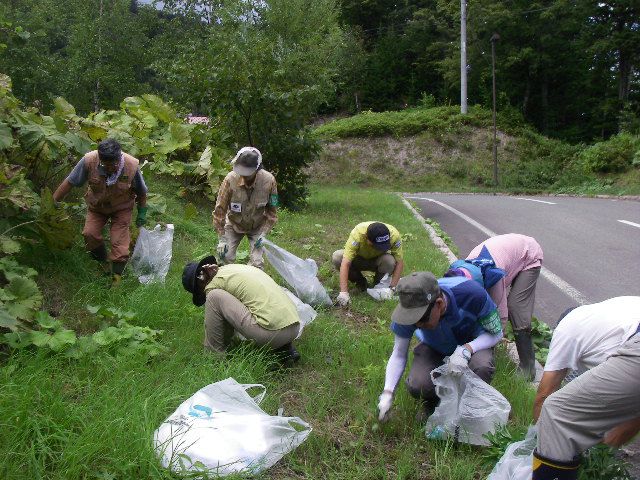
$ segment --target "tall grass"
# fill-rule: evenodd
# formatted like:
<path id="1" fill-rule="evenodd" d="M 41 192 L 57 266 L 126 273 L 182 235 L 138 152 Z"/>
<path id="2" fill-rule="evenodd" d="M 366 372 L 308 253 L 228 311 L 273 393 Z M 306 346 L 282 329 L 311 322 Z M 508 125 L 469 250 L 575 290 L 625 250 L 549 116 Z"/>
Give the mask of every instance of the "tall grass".
<path id="1" fill-rule="evenodd" d="M 195 308 L 180 283 L 183 263 L 213 251 L 216 240 L 209 222 L 211 205 L 200 204 L 197 218 L 186 219 L 182 202 L 173 197 L 174 185 L 149 178 L 150 189 L 164 192 L 170 205 L 163 221 L 176 223 L 173 262 L 165 285 L 142 286 L 128 273 L 120 290 L 106 290 L 107 282 L 83 252 L 80 242 L 70 251 L 58 253 L 31 251 L 28 261 L 39 270 L 48 308 L 55 310 L 73 328 L 89 331 L 98 327 L 83 309 L 89 302 L 138 312 L 138 323 L 165 330 L 161 340 L 168 348 L 168 352 L 150 361 L 141 357 L 115 358 L 101 354 L 75 361 L 36 352 L 12 354 L 0 366 L 0 479 L 91 479 L 176 478 L 160 466 L 151 447 L 152 432 L 182 401 L 207 384 L 232 376 L 241 383 L 264 383 L 268 389 L 263 408 L 272 415 L 282 406 L 286 415 L 300 416 L 315 428 L 306 442 L 261 476 L 265 478 L 332 478 L 339 479 L 428 478 L 457 479 L 482 478 L 488 471 L 477 448 L 426 441 L 422 428 L 413 421 L 417 406 L 400 385 L 391 421 L 379 426 L 374 415 L 377 398 L 383 384 L 385 363 L 393 345 L 388 322 L 394 303 L 376 303 L 366 295 L 353 293 L 353 306 L 347 311 L 327 307 L 307 328 L 297 345 L 303 359 L 295 368 L 286 371 L 274 370 L 272 354 L 249 346 L 236 349 L 224 359 L 202 351 L 203 309 Z M 318 187 L 313 188 L 308 210 L 297 213 L 282 211 L 271 240 L 300 256 L 316 259 L 324 285 L 335 291 L 339 282 L 330 262 L 331 252 L 343 246 L 351 227 L 363 220 L 381 220 L 392 224 L 409 237 L 405 243 L 406 271 L 429 270 L 441 275 L 447 263 L 429 241 L 424 230 L 396 196 L 384 192 Z M 522 428 L 530 419 L 532 392 L 514 376 L 513 369 L 503 356 L 499 356 L 495 385 L 513 402 L 513 424 Z"/>

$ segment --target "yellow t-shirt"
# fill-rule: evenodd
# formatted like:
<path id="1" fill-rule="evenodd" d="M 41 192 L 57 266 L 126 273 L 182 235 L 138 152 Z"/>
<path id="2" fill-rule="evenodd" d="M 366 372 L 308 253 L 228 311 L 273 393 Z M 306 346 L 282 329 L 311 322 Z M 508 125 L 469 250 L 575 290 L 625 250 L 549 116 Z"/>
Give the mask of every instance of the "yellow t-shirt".
<path id="1" fill-rule="evenodd" d="M 247 307 L 260 326 L 268 330 L 279 330 L 300 321 L 299 317 L 295 306 L 283 290 L 271 277 L 261 270 L 252 266 L 240 264 L 221 265 L 216 275 L 205 288 L 205 292 L 215 289 L 221 289 L 232 295 Z"/>
<path id="2" fill-rule="evenodd" d="M 357 256 L 367 259 L 372 259 L 380 256 L 384 253 L 389 253 L 398 261 L 403 259 L 403 254 L 401 236 L 397 229 L 391 225 L 385 224 L 390 232 L 391 249 L 387 252 L 383 252 L 368 244 L 367 239 L 366 232 L 369 225 L 376 222 L 371 221 L 358 224 L 352 231 L 345 245 L 343 257 L 349 260 L 353 260 Z"/>

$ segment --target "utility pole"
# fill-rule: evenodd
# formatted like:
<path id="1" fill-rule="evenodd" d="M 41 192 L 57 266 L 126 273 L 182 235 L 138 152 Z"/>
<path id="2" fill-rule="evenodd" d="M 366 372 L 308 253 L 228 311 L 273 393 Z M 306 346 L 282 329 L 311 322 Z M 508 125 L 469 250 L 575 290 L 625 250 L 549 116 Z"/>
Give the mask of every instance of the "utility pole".
<path id="1" fill-rule="evenodd" d="M 496 115 L 496 85 L 495 62 L 495 44 L 501 37 L 495 32 L 490 39 L 492 48 L 492 58 L 493 98 L 493 174 L 494 186 L 498 187 L 498 173 L 497 150 L 497 138 Z"/>
<path id="2" fill-rule="evenodd" d="M 461 81 L 461 114 L 467 114 L 467 71 L 466 38 L 466 0 L 461 0 L 461 61 L 460 65 Z"/>

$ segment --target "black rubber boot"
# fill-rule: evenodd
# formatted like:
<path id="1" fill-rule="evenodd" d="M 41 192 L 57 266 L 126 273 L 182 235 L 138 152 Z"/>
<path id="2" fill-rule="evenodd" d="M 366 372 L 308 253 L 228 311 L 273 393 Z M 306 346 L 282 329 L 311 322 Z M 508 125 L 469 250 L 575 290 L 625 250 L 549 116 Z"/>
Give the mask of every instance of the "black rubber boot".
<path id="1" fill-rule="evenodd" d="M 519 370 L 527 379 L 531 381 L 535 379 L 536 370 L 535 367 L 535 354 L 530 330 L 520 330 L 514 332 L 515 343 L 520 361 Z"/>
<path id="2" fill-rule="evenodd" d="M 533 465 L 532 480 L 576 480 L 578 477 L 578 469 L 580 464 L 580 460 L 576 460 L 569 462 L 560 462 L 546 458 L 540 455 L 534 449 L 533 456 Z"/>
<path id="3" fill-rule="evenodd" d="M 374 288 L 382 279 L 385 275 L 385 273 L 377 272 L 376 273 L 374 277 L 373 284 Z"/>
<path id="4" fill-rule="evenodd" d="M 293 364 L 299 361 L 301 357 L 298 351 L 294 347 L 292 343 L 288 343 L 274 350 L 274 351 L 285 367 L 289 367 L 293 366 Z"/>
<path id="5" fill-rule="evenodd" d="M 101 244 L 100 246 L 90 251 L 89 252 L 90 256 L 95 260 L 99 262 L 106 262 L 107 260 L 107 252 L 106 248 L 104 244 Z"/>
<path id="6" fill-rule="evenodd" d="M 363 292 L 368 288 L 367 280 L 361 272 L 350 267 L 348 275 L 348 279 L 352 282 L 355 283 L 358 289 Z"/>

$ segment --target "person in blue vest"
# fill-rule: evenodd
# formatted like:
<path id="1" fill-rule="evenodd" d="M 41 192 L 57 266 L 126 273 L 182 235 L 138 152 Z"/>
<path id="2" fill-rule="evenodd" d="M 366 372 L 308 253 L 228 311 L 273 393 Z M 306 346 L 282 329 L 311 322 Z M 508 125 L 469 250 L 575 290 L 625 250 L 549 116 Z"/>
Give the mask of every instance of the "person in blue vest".
<path id="1" fill-rule="evenodd" d="M 420 342 L 414 349 L 413 362 L 406 381 L 406 385 L 410 394 L 423 403 L 416 418 L 421 423 L 432 413 L 439 401 L 430 374 L 433 369 L 445 363 L 445 358 L 449 357 L 447 364 L 451 374 L 461 374 L 467 366 L 486 382 L 490 384 L 495 370 L 493 348 L 501 339 L 503 335 L 500 319 L 496 305 L 484 289 L 476 282 L 463 277 L 437 278 L 431 272 L 417 272 L 400 279 L 396 289 L 400 301 L 392 315 L 391 329 L 395 336 L 393 351 L 387 363 L 384 389 L 379 398 L 378 415 L 380 421 L 385 421 L 392 405 L 394 393 L 406 367 L 410 342 L 414 334 Z"/>

